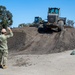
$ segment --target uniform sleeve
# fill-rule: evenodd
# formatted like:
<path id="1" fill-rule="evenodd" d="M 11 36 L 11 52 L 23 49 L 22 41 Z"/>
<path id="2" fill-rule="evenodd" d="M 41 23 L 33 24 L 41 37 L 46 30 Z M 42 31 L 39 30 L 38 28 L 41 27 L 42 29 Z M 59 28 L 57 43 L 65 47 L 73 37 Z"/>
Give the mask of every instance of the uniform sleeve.
<path id="1" fill-rule="evenodd" d="M 0 43 L 2 40 L 2 35 L 0 35 Z"/>
<path id="2" fill-rule="evenodd" d="M 11 30 L 8 35 L 5 36 L 8 38 L 13 37 L 13 32 Z"/>

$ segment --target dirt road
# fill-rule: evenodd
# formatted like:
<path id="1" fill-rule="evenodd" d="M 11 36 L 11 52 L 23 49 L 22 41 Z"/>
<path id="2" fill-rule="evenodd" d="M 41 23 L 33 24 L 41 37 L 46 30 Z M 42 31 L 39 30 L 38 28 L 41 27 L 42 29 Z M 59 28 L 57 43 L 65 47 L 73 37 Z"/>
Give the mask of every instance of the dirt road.
<path id="1" fill-rule="evenodd" d="M 6 69 L 0 69 L 0 75 L 74 75 L 75 71 L 75 56 L 70 55 L 70 53 L 73 51 L 71 50 L 72 51 L 67 51 L 60 53 L 49 54 L 39 55 L 19 55 L 13 56 L 13 57 L 9 55 L 10 56 L 8 60 L 8 68 Z"/>

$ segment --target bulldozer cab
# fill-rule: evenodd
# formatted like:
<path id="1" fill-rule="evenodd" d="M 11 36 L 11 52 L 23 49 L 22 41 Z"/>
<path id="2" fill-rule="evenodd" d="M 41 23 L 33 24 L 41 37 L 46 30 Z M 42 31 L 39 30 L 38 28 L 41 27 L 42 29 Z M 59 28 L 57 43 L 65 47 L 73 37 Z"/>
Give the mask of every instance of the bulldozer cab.
<path id="1" fill-rule="evenodd" d="M 60 8 L 49 8 L 48 10 L 48 14 L 58 14 L 59 16 L 59 12 Z"/>
<path id="2" fill-rule="evenodd" d="M 42 18 L 40 17 L 35 17 L 34 19 L 34 23 L 40 23 L 42 20 Z"/>
<path id="3" fill-rule="evenodd" d="M 53 23 L 56 22 L 57 23 L 59 19 L 59 14 L 60 8 L 48 8 L 48 14 L 47 18 L 49 23 Z"/>

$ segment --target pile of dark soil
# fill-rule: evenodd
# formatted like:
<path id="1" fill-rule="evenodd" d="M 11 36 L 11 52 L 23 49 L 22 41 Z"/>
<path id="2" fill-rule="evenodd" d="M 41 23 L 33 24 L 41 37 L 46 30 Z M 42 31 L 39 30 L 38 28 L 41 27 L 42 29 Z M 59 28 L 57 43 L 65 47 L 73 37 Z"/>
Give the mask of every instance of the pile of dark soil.
<path id="1" fill-rule="evenodd" d="M 75 29 L 73 28 L 65 28 L 67 29 L 62 32 L 63 33 L 59 32 L 47 33 L 40 33 L 36 30 L 38 29 L 34 27 L 24 27 L 22 28 L 16 28 L 12 29 L 14 34 L 14 36 L 8 40 L 9 51 L 12 52 L 20 54 L 44 54 L 55 53 L 64 51 L 69 50 L 71 50 L 75 48 Z"/>

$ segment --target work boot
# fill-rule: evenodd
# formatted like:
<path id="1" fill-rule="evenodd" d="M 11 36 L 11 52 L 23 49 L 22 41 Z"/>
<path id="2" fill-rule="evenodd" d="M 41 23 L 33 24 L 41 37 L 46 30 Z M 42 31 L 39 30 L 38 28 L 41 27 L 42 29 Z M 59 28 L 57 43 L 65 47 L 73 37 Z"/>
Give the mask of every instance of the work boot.
<path id="1" fill-rule="evenodd" d="M 3 68 L 1 64 L 0 67 L 1 68 Z"/>
<path id="2" fill-rule="evenodd" d="M 5 65 L 3 65 L 2 68 L 5 69 L 8 67 Z"/>

